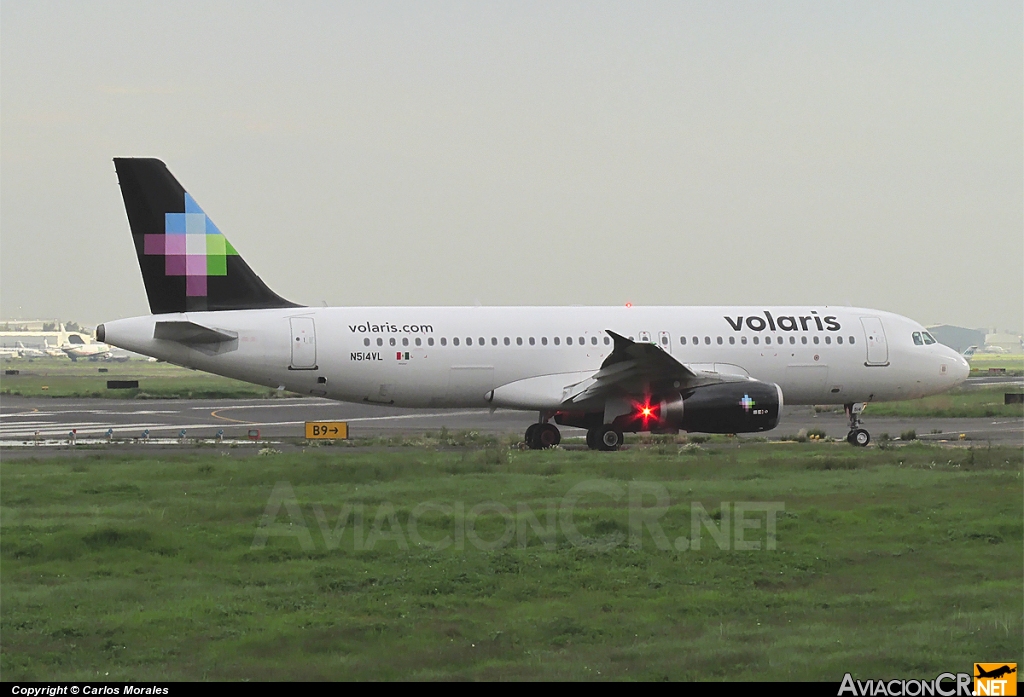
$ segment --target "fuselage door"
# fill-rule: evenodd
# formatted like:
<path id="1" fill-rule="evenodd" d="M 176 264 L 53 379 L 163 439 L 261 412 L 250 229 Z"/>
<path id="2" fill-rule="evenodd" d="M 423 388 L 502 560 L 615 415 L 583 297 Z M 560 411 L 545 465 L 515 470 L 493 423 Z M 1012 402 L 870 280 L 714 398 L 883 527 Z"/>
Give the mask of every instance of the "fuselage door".
<path id="1" fill-rule="evenodd" d="M 296 317 L 290 318 L 291 336 L 291 361 L 290 368 L 296 370 L 308 370 L 316 368 L 316 343 L 314 319 L 306 317 Z"/>
<path id="2" fill-rule="evenodd" d="M 860 317 L 865 335 L 867 356 L 866 365 L 873 366 L 888 366 L 888 352 L 887 343 L 881 320 L 876 317 Z"/>
<path id="3" fill-rule="evenodd" d="M 639 334 L 638 342 L 645 343 L 651 343 L 651 337 L 650 332 L 644 331 L 640 331 Z"/>
<path id="4" fill-rule="evenodd" d="M 664 331 L 660 331 L 658 338 L 658 345 L 664 350 L 669 353 L 673 352 L 672 351 L 671 337 L 669 332 Z"/>

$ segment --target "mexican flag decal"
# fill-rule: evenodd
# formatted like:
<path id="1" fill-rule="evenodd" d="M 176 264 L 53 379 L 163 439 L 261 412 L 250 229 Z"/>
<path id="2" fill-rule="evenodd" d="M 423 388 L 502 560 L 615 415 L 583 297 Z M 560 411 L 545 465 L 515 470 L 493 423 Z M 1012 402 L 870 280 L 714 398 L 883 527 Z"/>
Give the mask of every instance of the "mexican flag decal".
<path id="1" fill-rule="evenodd" d="M 402 361 L 403 360 L 407 361 L 410 360 L 410 352 L 396 352 L 396 360 Z"/>

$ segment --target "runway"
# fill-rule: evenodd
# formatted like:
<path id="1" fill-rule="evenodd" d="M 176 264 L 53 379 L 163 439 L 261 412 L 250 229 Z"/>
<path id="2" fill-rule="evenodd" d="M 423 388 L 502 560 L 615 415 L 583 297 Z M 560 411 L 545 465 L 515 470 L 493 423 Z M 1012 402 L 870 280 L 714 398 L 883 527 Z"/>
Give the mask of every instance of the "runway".
<path id="1" fill-rule="evenodd" d="M 136 439 L 148 431 L 151 438 L 176 438 L 183 429 L 189 439 L 215 438 L 244 439 L 252 429 L 259 429 L 261 439 L 303 438 L 305 421 L 348 421 L 351 437 L 418 434 L 443 429 L 500 434 L 522 434 L 536 416 L 527 412 L 476 410 L 418 410 L 345 403 L 315 398 L 296 398 L 237 400 L 131 400 L 35 398 L 5 397 L 0 408 L 0 442 L 11 444 L 27 440 L 66 440 L 73 429 L 77 438 L 103 437 L 112 429 L 114 439 Z M 1000 418 L 871 418 L 869 407 L 865 414 L 865 426 L 875 438 L 884 432 L 894 437 L 913 428 L 920 439 L 957 439 L 961 433 L 971 440 L 1005 444 L 1024 444 L 1024 420 Z M 848 430 L 846 418 L 839 412 L 816 413 L 811 406 L 785 407 L 779 426 L 771 432 L 753 435 L 774 439 L 817 428 L 836 438 L 844 438 Z M 584 436 L 584 430 L 562 427 L 565 437 Z"/>

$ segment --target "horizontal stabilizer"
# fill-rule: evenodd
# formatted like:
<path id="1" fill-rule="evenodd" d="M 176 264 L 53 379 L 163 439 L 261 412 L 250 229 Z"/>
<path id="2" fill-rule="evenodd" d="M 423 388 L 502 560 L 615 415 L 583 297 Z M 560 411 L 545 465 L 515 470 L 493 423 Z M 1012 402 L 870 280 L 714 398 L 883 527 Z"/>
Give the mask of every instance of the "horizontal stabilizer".
<path id="1" fill-rule="evenodd" d="M 236 340 L 238 336 L 237 332 L 206 327 L 189 321 L 159 321 L 155 323 L 154 338 L 188 344 L 213 344 Z"/>

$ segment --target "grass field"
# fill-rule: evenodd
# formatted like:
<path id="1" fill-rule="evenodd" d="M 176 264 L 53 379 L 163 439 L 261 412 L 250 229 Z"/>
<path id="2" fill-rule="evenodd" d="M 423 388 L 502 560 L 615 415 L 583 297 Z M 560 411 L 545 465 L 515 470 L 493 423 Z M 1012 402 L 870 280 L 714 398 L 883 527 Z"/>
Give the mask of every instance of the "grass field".
<path id="1" fill-rule="evenodd" d="M 903 417 L 937 417 L 960 418 L 995 417 L 1024 418 L 1024 404 L 1004 404 L 1004 394 L 1008 392 L 1019 392 L 1020 388 L 1007 385 L 982 388 L 957 388 L 944 394 L 927 397 L 921 399 L 896 402 L 880 402 L 868 404 L 864 412 L 866 417 L 884 416 Z"/>
<path id="2" fill-rule="evenodd" d="M 165 363 L 136 360 L 122 362 L 80 360 L 76 362 L 59 358 L 14 359 L 4 358 L 0 362 L 3 371 L 18 370 L 20 374 L 0 376 L 0 394 L 7 395 L 94 398 L 247 398 L 277 396 L 276 390 Z M 139 380 L 139 389 L 107 389 L 106 380 Z"/>
<path id="3" fill-rule="evenodd" d="M 849 670 L 856 677 L 934 677 L 941 671 L 968 671 L 975 660 L 1023 661 L 1022 454 L 1021 448 L 943 448 L 919 443 L 881 451 L 823 444 L 653 445 L 615 453 L 507 450 L 496 443 L 477 448 L 310 449 L 300 453 L 244 456 L 229 447 L 197 455 L 136 458 L 98 453 L 74 458 L 6 461 L 0 473 L 0 626 L 4 635 L 0 665 L 5 680 L 312 679 L 838 679 Z M 761 503 L 761 511 L 738 512 L 745 502 Z"/>
<path id="4" fill-rule="evenodd" d="M 64 359 L 44 359 L 20 360 L 2 359 L 0 368 L 19 370 L 19 375 L 0 377 L 0 394 L 27 396 L 123 398 L 242 398 L 291 396 L 295 395 L 164 363 L 151 363 L 146 361 L 108 362 L 81 361 L 74 363 Z M 982 389 L 960 388 L 943 395 L 901 402 L 871 404 L 868 408 L 868 415 L 912 417 L 1024 417 L 1024 405 L 1003 405 L 1003 392 L 1020 389 L 1008 386 Z M 140 389 L 106 389 L 106 380 L 140 380 Z M 1015 357 L 993 356 L 1004 364 Z M 829 407 L 841 412 L 841 407 Z M 107 373 L 98 372 L 102 367 Z"/>
<path id="5" fill-rule="evenodd" d="M 972 376 L 986 375 L 990 369 L 1004 369 L 1007 375 L 1024 375 L 1024 355 L 1016 354 L 976 354 L 969 360 Z"/>

